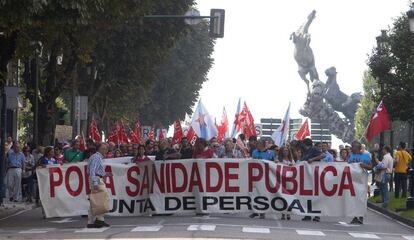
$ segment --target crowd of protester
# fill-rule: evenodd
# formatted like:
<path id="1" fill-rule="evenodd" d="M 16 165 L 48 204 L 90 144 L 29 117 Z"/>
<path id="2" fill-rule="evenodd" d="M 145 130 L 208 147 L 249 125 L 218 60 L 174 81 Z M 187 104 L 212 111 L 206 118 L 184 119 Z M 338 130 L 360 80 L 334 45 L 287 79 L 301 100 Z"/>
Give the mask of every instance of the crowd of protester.
<path id="1" fill-rule="evenodd" d="M 389 203 L 389 193 L 394 189 L 395 198 L 406 198 L 408 189 L 410 189 L 410 195 L 414 195 L 414 186 L 407 186 L 408 173 L 414 168 L 410 153 L 406 148 L 406 144 L 401 142 L 395 151 L 388 146 L 381 147 L 375 144 L 371 152 L 366 151 L 366 146 L 355 140 L 351 145 L 339 146 L 339 149 L 333 149 L 328 142 L 315 143 L 309 138 L 299 141 L 294 140 L 281 147 L 275 145 L 271 139 L 258 139 L 254 136 L 246 140 L 242 133 L 237 139 L 226 139 L 220 142 L 215 138 L 209 140 L 198 138 L 194 145 L 190 144 L 186 138 L 182 138 L 181 142 L 173 145 L 171 139 L 165 139 L 160 141 L 148 140 L 139 144 L 125 144 L 117 145 L 112 142 L 107 143 L 108 152 L 104 158 L 130 157 L 132 162 L 137 164 L 152 160 L 197 159 L 222 158 L 250 158 L 276 162 L 281 164 L 294 165 L 302 161 L 326 163 L 334 162 L 359 163 L 362 168 L 372 173 L 372 184 L 376 184 L 380 190 L 384 207 Z M 36 179 L 35 168 L 55 164 L 63 164 L 87 161 L 96 151 L 96 145 L 91 141 L 84 141 L 81 137 L 77 137 L 71 144 L 65 143 L 60 143 L 55 146 L 41 147 L 39 146 L 33 149 L 28 144 L 23 146 L 9 137 L 5 146 L 7 154 L 7 185 L 9 200 L 15 202 L 24 200 L 30 202 L 34 199 L 39 200 L 35 189 Z M 363 224 L 363 216 L 357 216 L 352 220 L 351 224 Z M 306 216 L 301 220 L 308 221 L 320 221 L 320 217 L 313 217 Z M 265 218 L 265 214 L 251 214 L 252 218 L 256 217 Z M 290 220 L 291 216 L 283 213 L 282 220 Z"/>

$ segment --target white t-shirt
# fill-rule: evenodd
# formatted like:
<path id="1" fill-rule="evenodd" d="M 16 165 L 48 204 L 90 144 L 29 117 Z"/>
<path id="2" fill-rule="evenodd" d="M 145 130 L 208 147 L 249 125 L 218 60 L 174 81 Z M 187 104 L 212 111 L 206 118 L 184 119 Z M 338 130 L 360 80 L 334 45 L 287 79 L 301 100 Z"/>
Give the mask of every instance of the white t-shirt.
<path id="1" fill-rule="evenodd" d="M 386 169 L 386 173 L 392 173 L 393 169 L 393 164 L 394 160 L 391 155 L 392 154 L 388 153 L 387 154 L 383 156 L 383 160 L 382 161 Z"/>

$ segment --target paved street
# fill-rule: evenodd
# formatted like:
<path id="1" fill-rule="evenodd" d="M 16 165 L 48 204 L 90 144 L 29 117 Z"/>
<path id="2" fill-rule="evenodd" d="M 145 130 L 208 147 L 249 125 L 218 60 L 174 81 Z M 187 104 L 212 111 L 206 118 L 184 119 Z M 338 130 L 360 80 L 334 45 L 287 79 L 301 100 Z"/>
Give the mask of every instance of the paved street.
<path id="1" fill-rule="evenodd" d="M 267 215 L 265 220 L 248 218 L 247 215 L 235 215 L 225 214 L 199 217 L 193 216 L 167 216 L 145 217 L 115 217 L 107 218 L 107 222 L 111 224 L 111 228 L 95 229 L 85 229 L 86 218 L 77 217 L 71 218 L 42 219 L 41 210 L 39 208 L 32 210 L 28 210 L 16 216 L 0 220 L 0 239 L 107 239 L 168 238 L 176 239 L 191 238 L 195 239 L 210 238 L 239 239 L 333 239 L 389 239 L 414 240 L 414 229 L 400 224 L 388 218 L 370 210 L 363 226 L 353 226 L 346 224 L 351 219 L 324 218 L 321 223 L 307 222 L 302 222 L 299 217 L 295 217 L 290 221 L 279 221 L 280 216 L 272 215 Z"/>

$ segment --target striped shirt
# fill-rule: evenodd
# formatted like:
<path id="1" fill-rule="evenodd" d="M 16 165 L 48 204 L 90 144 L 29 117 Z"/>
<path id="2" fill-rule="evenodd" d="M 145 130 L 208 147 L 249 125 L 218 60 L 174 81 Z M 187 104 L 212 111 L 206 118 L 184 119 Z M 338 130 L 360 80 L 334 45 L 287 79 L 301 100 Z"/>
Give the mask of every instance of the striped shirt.
<path id="1" fill-rule="evenodd" d="M 88 173 L 93 185 L 96 186 L 100 183 L 99 182 L 98 178 L 106 176 L 106 173 L 105 173 L 102 160 L 103 158 L 102 154 L 98 152 L 97 152 L 91 156 L 88 161 L 88 165 L 87 169 Z"/>

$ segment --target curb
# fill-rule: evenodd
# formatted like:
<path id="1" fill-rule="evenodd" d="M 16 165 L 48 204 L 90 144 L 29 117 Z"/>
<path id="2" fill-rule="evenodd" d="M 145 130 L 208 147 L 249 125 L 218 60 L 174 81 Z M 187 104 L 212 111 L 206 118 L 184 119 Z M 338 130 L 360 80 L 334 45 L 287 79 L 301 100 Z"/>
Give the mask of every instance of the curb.
<path id="1" fill-rule="evenodd" d="M 367 204 L 368 207 L 385 215 L 405 224 L 409 226 L 414 227 L 414 220 L 408 219 L 397 214 L 393 212 L 376 205 L 377 204 L 372 203 L 368 201 Z"/>

